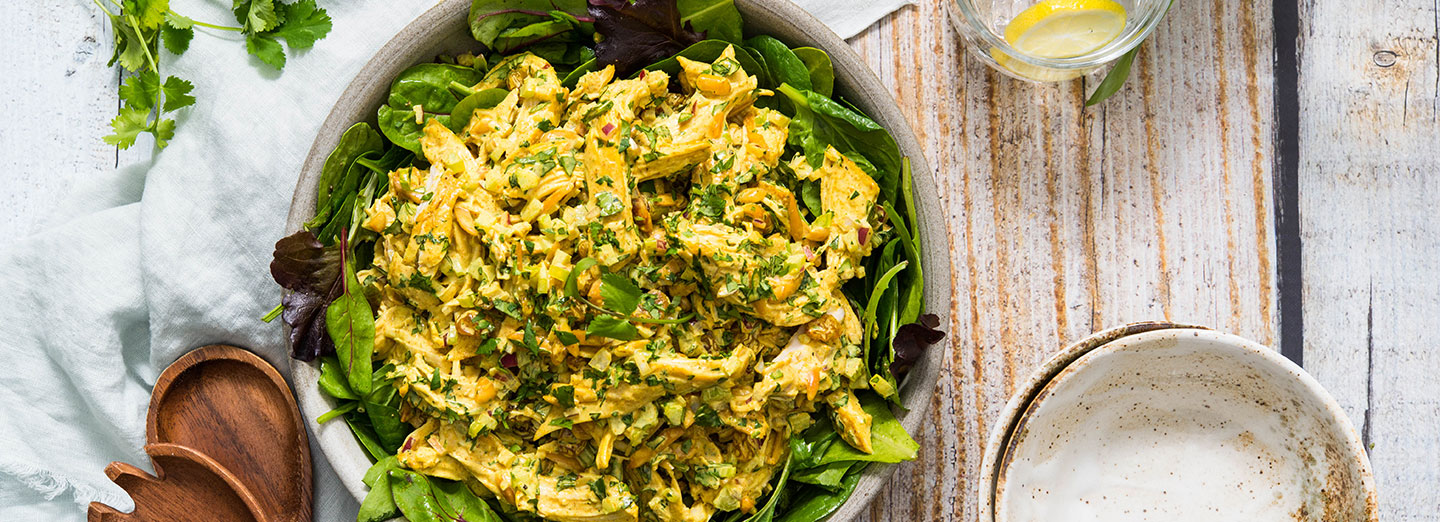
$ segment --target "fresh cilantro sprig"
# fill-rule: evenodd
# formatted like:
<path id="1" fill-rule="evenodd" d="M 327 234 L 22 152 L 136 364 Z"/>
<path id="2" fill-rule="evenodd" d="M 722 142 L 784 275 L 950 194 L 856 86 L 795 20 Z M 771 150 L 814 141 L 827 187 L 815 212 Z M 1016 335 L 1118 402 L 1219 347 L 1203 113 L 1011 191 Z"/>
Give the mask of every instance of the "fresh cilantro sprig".
<path id="1" fill-rule="evenodd" d="M 657 324 L 680 324 L 690 320 L 694 314 L 675 319 L 656 319 L 634 315 L 641 301 L 642 289 L 621 275 L 608 272 L 601 274 L 599 290 L 602 302 L 597 304 L 579 294 L 578 279 L 580 274 L 598 265 L 595 259 L 587 257 L 576 263 L 565 281 L 566 296 L 579 300 L 602 313 L 587 325 L 586 335 L 604 337 L 624 341 L 634 340 L 639 337 L 639 332 L 634 323 Z"/>
<path id="2" fill-rule="evenodd" d="M 309 48 L 331 31 L 332 22 L 325 10 L 318 7 L 315 0 L 300 0 L 287 4 L 274 0 L 234 0 L 232 12 L 240 26 L 228 26 L 197 21 L 174 11 L 167 0 L 93 0 L 109 18 L 115 31 L 115 47 L 109 66 L 117 64 L 130 75 L 119 90 L 122 107 L 111 125 L 113 133 L 103 138 L 105 142 L 123 149 L 133 146 L 140 134 L 152 133 L 157 148 L 163 149 L 174 136 L 177 121 L 169 114 L 195 103 L 192 83 L 176 76 L 167 76 L 161 81 L 161 46 L 172 55 L 180 55 L 187 51 L 197 27 L 242 33 L 245 37 L 247 51 L 275 69 L 282 70 L 286 62 L 285 47 L 280 44 L 281 39 L 292 50 Z"/>

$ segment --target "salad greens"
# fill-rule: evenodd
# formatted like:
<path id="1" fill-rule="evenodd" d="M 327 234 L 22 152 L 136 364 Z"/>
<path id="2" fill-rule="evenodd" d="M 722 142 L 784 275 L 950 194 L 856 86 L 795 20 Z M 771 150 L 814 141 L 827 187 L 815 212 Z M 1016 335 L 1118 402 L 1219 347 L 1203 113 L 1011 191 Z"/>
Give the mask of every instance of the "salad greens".
<path id="1" fill-rule="evenodd" d="M 770 493 L 753 514 L 733 513 L 727 520 L 754 522 L 818 520 L 830 515 L 849 498 L 869 463 L 895 463 L 915 458 L 918 446 L 889 411 L 899 400 L 899 383 L 928 347 L 943 340 L 937 317 L 923 313 L 924 272 L 919 251 L 920 237 L 909 162 L 887 129 L 834 95 L 835 73 L 828 54 L 811 47 L 792 48 L 772 37 L 757 34 L 743 40 L 742 19 L 730 0 L 473 0 L 468 21 L 472 35 L 488 52 L 483 56 L 412 66 L 392 81 L 389 98 L 376 114 L 380 129 L 359 122 L 346 131 L 321 169 L 315 215 L 301 231 L 277 242 L 271 273 L 288 292 L 277 312 L 288 326 L 293 358 L 320 362 L 319 388 L 338 405 L 321 420 L 343 419 L 375 463 L 364 479 L 370 489 L 357 518 L 360 522 L 384 520 L 402 514 L 414 521 L 515 521 L 513 507 L 478 497 L 463 483 L 428 477 L 401 468 L 395 456 L 412 428 L 401 419 L 402 398 L 386 375 L 393 369 L 370 362 L 375 336 L 373 309 L 354 273 L 369 267 L 376 234 L 359 227 L 374 199 L 388 188 L 388 172 L 405 166 L 427 167 L 420 153 L 416 108 L 453 129 L 462 129 L 475 109 L 493 107 L 509 93 L 501 89 L 473 90 L 488 75 L 507 74 L 513 58 L 528 51 L 551 61 L 567 87 L 587 72 L 614 65 L 618 75 L 642 74 L 642 70 L 680 71 L 676 56 L 714 62 L 728 46 L 736 46 L 736 64 L 776 94 L 765 102 L 791 116 L 787 151 L 805 155 L 817 168 L 831 146 L 876 179 L 888 230 L 872 234 L 880 246 L 865 260 L 868 277 L 852 280 L 843 290 L 855 310 L 863 310 L 865 375 L 872 391 L 858 394 L 863 410 L 872 417 L 870 455 L 843 442 L 831 423 L 817 422 L 790 441 L 790 454 Z M 607 272 L 592 258 L 577 260 L 564 284 L 564 295 L 593 307 L 598 312 L 585 334 L 622 340 L 636 338 L 636 324 L 661 322 L 638 310 L 642 290 L 624 276 Z M 236 1 L 236 16 L 257 40 L 285 38 L 292 43 L 325 33 L 286 29 L 272 2 Z M 826 214 L 817 182 L 801 182 L 783 161 L 781 167 L 810 217 L 818 222 Z M 576 283 L 588 271 L 598 283 L 599 303 L 590 302 Z M 159 82 L 138 81 L 133 89 L 148 98 Z M 565 345 L 579 342 L 573 333 L 556 332 Z M 527 324 L 524 345 L 531 346 L 536 332 Z M 166 10 L 137 22 L 168 19 Z M 555 392 L 562 405 L 574 397 Z M 501 361 L 512 368 L 513 355 Z"/>
<path id="2" fill-rule="evenodd" d="M 278 0 L 233 0 L 232 11 L 239 26 L 228 26 L 197 21 L 174 11 L 167 0 L 92 0 L 109 18 L 114 31 L 115 47 L 109 65 L 119 64 L 122 70 L 131 74 L 119 91 L 123 107 L 111 124 L 114 133 L 103 138 L 106 143 L 128 150 L 141 133 L 153 134 L 156 148 L 163 149 L 174 136 L 176 121 L 166 115 L 195 103 L 193 84 L 174 75 L 160 80 L 161 46 L 172 55 L 180 55 L 188 50 L 197 28 L 240 33 L 244 38 L 247 52 L 278 71 L 286 64 L 285 45 L 292 50 L 308 49 L 330 32 L 332 23 L 327 11 L 318 7 L 315 0 L 297 0 L 288 4 Z"/>
<path id="3" fill-rule="evenodd" d="M 415 107 L 419 107 L 427 117 L 433 117 L 444 125 L 451 126 L 451 113 L 465 98 L 478 93 L 470 92 L 469 86 L 478 83 L 484 75 L 472 67 L 446 64 L 420 64 L 404 71 L 393 81 L 387 103 L 379 109 L 378 115 L 381 131 L 392 143 L 418 154 L 420 150 L 419 139 L 422 134 L 423 124 L 417 122 Z"/>

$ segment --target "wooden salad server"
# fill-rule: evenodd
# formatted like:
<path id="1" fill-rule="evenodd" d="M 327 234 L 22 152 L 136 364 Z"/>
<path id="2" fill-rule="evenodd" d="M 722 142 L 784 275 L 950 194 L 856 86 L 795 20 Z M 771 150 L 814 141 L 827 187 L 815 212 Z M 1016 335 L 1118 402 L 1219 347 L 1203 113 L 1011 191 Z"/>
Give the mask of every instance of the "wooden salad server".
<path id="1" fill-rule="evenodd" d="M 233 346 L 209 345 L 182 356 L 162 373 L 152 393 L 147 420 L 147 448 L 160 477 L 150 477 L 129 464 L 113 463 L 106 472 L 132 495 L 137 506 L 134 513 L 115 518 L 120 513 L 106 505 L 91 503 L 89 521 L 112 520 L 254 520 L 258 522 L 306 522 L 312 519 L 311 462 L 307 435 L 295 399 L 280 374 L 260 357 Z M 224 506 L 233 517 L 221 516 L 221 499 L 233 500 Z M 150 450 L 154 448 L 164 448 L 164 457 Z M 201 475 L 199 468 L 211 473 L 212 479 Z M 229 488 L 227 492 L 216 492 L 214 488 Z"/>
<path id="2" fill-rule="evenodd" d="M 135 510 L 130 513 L 121 512 L 105 504 L 91 502 L 88 512 L 88 522 L 145 522 L 205 520 L 244 522 L 272 522 L 259 507 L 259 501 L 230 473 L 212 459 L 187 447 L 171 444 L 148 444 L 145 449 L 156 472 L 155 476 L 127 463 L 113 462 L 105 470 L 107 476 L 126 491 L 135 503 Z"/>

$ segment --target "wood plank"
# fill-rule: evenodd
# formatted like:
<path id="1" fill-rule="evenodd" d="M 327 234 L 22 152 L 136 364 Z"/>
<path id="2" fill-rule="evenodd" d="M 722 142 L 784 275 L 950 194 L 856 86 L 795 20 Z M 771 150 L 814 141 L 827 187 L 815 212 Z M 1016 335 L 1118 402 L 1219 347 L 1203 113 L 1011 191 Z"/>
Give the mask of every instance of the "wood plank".
<path id="1" fill-rule="evenodd" d="M 938 171 L 951 232 L 954 296 L 950 370 L 929 410 L 934 421 L 916 436 L 923 446 L 919 461 L 901 467 L 891 488 L 872 505 L 868 520 L 978 520 L 976 498 L 984 440 L 997 414 L 1016 386 L 1050 354 L 1096 330 L 1133 321 L 1168 319 L 1209 325 L 1272 344 L 1276 325 L 1270 172 L 1272 100 L 1270 7 L 1224 2 L 1179 3 L 1136 62 L 1136 75 L 1123 91 L 1101 108 L 1084 109 L 1085 84 L 1032 85 L 1012 80 L 990 70 L 969 54 L 947 22 L 943 0 L 930 0 L 894 14 L 851 42 L 895 93 Z"/>
<path id="2" fill-rule="evenodd" d="M 1433 520 L 1440 507 L 1440 432 L 1434 428 L 1440 415 L 1440 381 L 1433 372 L 1440 367 L 1440 333 L 1433 327 L 1440 312 L 1440 222 L 1433 215 L 1440 202 L 1440 159 L 1435 150 L 1440 141 L 1440 42 L 1440 15 L 1433 0 L 1389 0 L 1357 10 L 1336 3 L 1301 1 L 1299 93 L 1300 106 L 1299 171 L 1306 368 L 1338 399 L 1367 444 L 1379 491 L 1382 521 Z"/>
<path id="3" fill-rule="evenodd" d="M 92 177 L 112 175 L 116 164 L 116 148 L 103 143 L 100 138 L 110 132 L 109 122 L 117 111 L 117 73 L 105 65 L 113 47 L 108 22 L 101 11 L 90 2 L 0 2 L 0 19 L 16 21 L 11 28 L 0 33 L 0 70 L 0 112 L 6 116 L 5 132 L 0 133 L 0 155 L 7 160 L 4 178 L 9 189 L 0 191 L 0 226 L 13 237 L 27 235 L 45 222 L 59 198 Z"/>

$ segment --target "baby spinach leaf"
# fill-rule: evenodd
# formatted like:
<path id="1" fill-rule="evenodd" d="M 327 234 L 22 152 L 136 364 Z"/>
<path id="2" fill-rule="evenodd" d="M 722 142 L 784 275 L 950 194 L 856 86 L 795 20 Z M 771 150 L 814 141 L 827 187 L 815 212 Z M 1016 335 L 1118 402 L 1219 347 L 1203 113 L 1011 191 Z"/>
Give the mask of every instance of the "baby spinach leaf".
<path id="1" fill-rule="evenodd" d="M 412 151 L 417 154 L 421 153 L 419 141 L 423 133 L 423 126 L 414 122 L 414 111 L 396 109 L 388 105 L 383 105 L 378 109 L 377 118 L 380 129 L 384 136 L 395 145 Z M 446 122 L 448 128 L 448 116 Z"/>
<path id="2" fill-rule="evenodd" d="M 390 94 L 387 99 L 387 104 L 398 109 L 410 109 L 419 104 L 427 114 L 448 115 L 461 98 L 450 86 L 456 83 L 466 86 L 476 85 L 481 79 L 481 74 L 470 67 L 438 63 L 427 63 L 410 67 L 404 71 L 392 82 Z"/>
<path id="3" fill-rule="evenodd" d="M 561 11 L 573 14 L 585 13 L 586 0 L 474 0 L 471 5 L 468 19 L 472 36 L 479 42 L 487 47 L 494 49 L 497 38 L 507 29 L 526 26 L 544 22 L 551 17 L 551 11 Z"/>
<path id="4" fill-rule="evenodd" d="M 920 265 L 921 259 L 915 236 L 911 234 L 905 219 L 897 213 L 891 204 L 885 203 L 883 207 L 891 224 L 895 227 L 899 234 L 899 240 L 903 246 L 908 262 L 917 268 L 910 272 L 904 294 L 906 299 L 901 305 L 903 309 L 898 312 L 898 318 L 901 323 L 911 322 L 919 315 L 922 304 L 921 300 L 923 293 L 924 280 Z"/>
<path id="5" fill-rule="evenodd" d="M 389 471 L 402 468 L 401 467 L 396 456 L 389 456 L 374 463 L 365 473 L 362 478 L 362 482 L 373 488 L 382 483 L 388 484 Z"/>
<path id="6" fill-rule="evenodd" d="M 327 356 L 320 359 L 320 365 L 321 375 L 318 382 L 320 389 L 325 393 L 333 398 L 345 400 L 358 400 L 359 396 L 350 389 L 347 377 L 334 356 Z"/>
<path id="7" fill-rule="evenodd" d="M 360 506 L 357 516 L 357 522 L 382 522 L 401 515 L 394 501 L 390 484 L 389 472 L 400 468 L 398 460 L 395 456 L 389 456 L 376 462 L 364 475 L 363 481 L 370 489 Z"/>
<path id="8" fill-rule="evenodd" d="M 807 209 L 817 218 L 823 214 L 823 206 L 822 199 L 820 195 L 820 180 L 807 180 L 801 186 L 801 198 Z"/>
<path id="9" fill-rule="evenodd" d="M 739 46 L 736 51 L 737 57 L 741 54 L 749 56 L 759 67 L 755 70 L 746 69 L 748 73 L 757 77 L 757 85 L 768 88 L 776 87 L 776 83 L 772 81 L 769 71 L 769 66 L 759 51 L 747 46 Z M 774 95 L 769 98 L 773 99 Z"/>
<path id="10" fill-rule="evenodd" d="M 419 138 L 423 135 L 423 121 L 434 118 L 444 125 L 449 126 L 451 112 L 466 96 L 455 92 L 451 87 L 452 83 L 467 86 L 479 84 L 483 76 L 472 68 L 446 64 L 429 63 L 417 65 L 405 70 L 392 82 L 387 104 L 379 109 L 378 117 L 382 133 L 393 143 L 420 154 Z M 422 123 L 416 123 L 414 106 L 420 106 L 423 113 Z"/>
<path id="11" fill-rule="evenodd" d="M 393 499 L 406 518 L 413 522 L 505 522 L 487 504 L 473 493 L 464 483 L 428 477 L 418 473 L 401 469 L 389 470 Z"/>
<path id="12" fill-rule="evenodd" d="M 819 460 L 831 444 L 840 439 L 839 435 L 834 429 L 832 424 L 827 422 L 817 422 L 811 426 L 798 437 L 792 437 L 790 441 L 791 458 L 796 470 L 806 470 L 820 466 Z"/>
<path id="13" fill-rule="evenodd" d="M 367 123 L 361 122 L 353 125 L 342 135 L 336 147 L 327 158 L 322 168 L 318 184 L 316 205 L 318 218 L 320 214 L 328 214 L 330 199 L 348 168 L 363 154 L 373 151 L 382 151 L 384 142 L 379 134 Z"/>
<path id="14" fill-rule="evenodd" d="M 873 374 L 881 372 L 889 363 L 884 359 L 889 354 L 883 354 L 878 350 L 873 353 L 871 347 L 874 340 L 880 337 L 882 329 L 880 323 L 884 321 L 888 322 L 889 312 L 883 309 L 884 301 L 883 297 L 888 288 L 870 284 L 864 295 L 864 306 L 856 305 L 856 309 L 863 314 L 861 318 L 864 334 L 862 338 L 862 358 L 867 364 L 867 371 Z M 867 273 L 886 274 L 896 265 L 896 252 L 899 246 L 899 239 L 890 239 L 882 248 L 878 256 L 872 254 L 872 268 Z M 870 303 L 878 298 L 875 314 L 864 314 Z"/>
<path id="15" fill-rule="evenodd" d="M 372 460 L 378 461 L 394 454 L 394 452 L 384 450 L 380 445 L 373 429 L 368 422 L 363 416 L 348 415 L 344 418 L 351 429 L 352 433 L 360 443 Z"/>
<path id="16" fill-rule="evenodd" d="M 330 198 L 328 209 L 324 209 L 305 225 L 312 227 L 323 222 L 315 236 L 324 244 L 333 244 L 339 237 L 342 230 L 353 234 L 365 216 L 364 211 L 378 194 L 377 190 L 388 184 L 388 176 L 375 170 L 370 166 L 378 166 L 377 162 L 383 160 L 383 155 L 377 150 L 371 150 L 363 153 L 348 165 Z"/>
<path id="17" fill-rule="evenodd" d="M 504 100 L 510 92 L 499 88 L 491 88 L 467 96 L 454 106 L 448 127 L 457 134 L 461 133 L 469 123 L 475 110 L 488 109 L 493 108 Z"/>
<path id="18" fill-rule="evenodd" d="M 361 399 L 369 425 L 373 428 L 375 443 L 387 454 L 393 454 L 400 448 L 411 430 L 410 426 L 400 419 L 399 410 L 402 405 L 402 399 L 389 376 L 394 369 L 393 364 L 387 364 L 375 369 L 372 373 L 372 391 Z"/>
<path id="19" fill-rule="evenodd" d="M 682 24 L 690 24 L 696 30 L 705 34 L 707 38 L 722 40 L 735 43 L 741 43 L 743 21 L 732 0 L 678 0 L 678 6 Z"/>
<path id="20" fill-rule="evenodd" d="M 796 498 L 783 517 L 778 518 L 779 522 L 810 522 L 824 519 L 834 513 L 851 496 L 863 473 L 865 465 L 854 465 L 843 478 L 836 491 L 830 491 L 820 488 L 811 487 L 797 493 Z"/>
<path id="21" fill-rule="evenodd" d="M 673 56 L 647 66 L 645 70 L 658 70 L 666 72 L 673 78 L 680 74 L 681 68 L 675 57 L 678 56 L 701 62 L 713 62 L 719 58 L 727 47 L 733 45 L 727 42 L 719 40 L 704 40 L 686 48 Z M 752 55 L 746 52 L 741 52 L 738 46 L 735 56 L 741 67 L 749 74 L 758 76 L 764 73 L 764 67 L 759 64 Z"/>
<path id="22" fill-rule="evenodd" d="M 908 265 L 908 261 L 902 261 L 888 269 L 879 279 L 875 284 L 864 312 L 863 319 L 866 329 L 873 332 L 877 323 L 876 316 L 878 307 L 882 297 L 898 273 L 905 269 Z M 874 334 L 870 335 L 873 339 Z"/>
<path id="23" fill-rule="evenodd" d="M 595 29 L 602 37 L 595 46 L 596 57 L 602 64 L 613 65 L 617 68 L 617 76 L 624 77 L 639 69 L 642 65 L 670 57 L 690 46 L 705 39 L 705 34 L 695 32 L 691 24 L 682 23 L 676 0 L 589 0 L 588 12 L 595 21 Z"/>
<path id="24" fill-rule="evenodd" d="M 571 88 L 577 85 L 579 79 L 589 73 L 599 69 L 598 60 L 592 57 L 567 73 L 562 80 L 562 85 Z"/>
<path id="25" fill-rule="evenodd" d="M 808 91 L 812 89 L 809 71 L 804 62 L 782 42 L 770 36 L 760 35 L 746 40 L 746 45 L 755 50 L 763 57 L 767 66 L 770 79 L 774 84 L 787 84 L 802 91 Z"/>
<path id="26" fill-rule="evenodd" d="M 832 146 L 842 153 L 859 152 L 877 168 L 879 175 L 876 180 L 880 187 L 882 201 L 894 201 L 898 188 L 902 159 L 896 142 L 884 128 L 865 116 L 813 91 L 801 90 L 783 83 L 777 90 L 782 93 L 794 104 L 796 113 L 790 124 L 789 144 L 801 147 L 810 165 L 819 168 L 823 163 L 826 146 Z"/>
<path id="27" fill-rule="evenodd" d="M 537 43 L 554 39 L 579 28 L 580 24 L 574 16 L 558 11 L 551 11 L 549 19 L 526 25 L 507 28 L 500 33 L 490 47 L 494 52 L 504 54 L 528 47 Z M 577 36 L 569 39 L 579 41 Z"/>
<path id="28" fill-rule="evenodd" d="M 821 95 L 829 97 L 833 95 L 834 75 L 833 66 L 830 58 L 827 53 L 819 49 L 811 47 L 792 48 L 792 52 L 803 62 L 810 75 L 811 89 Z"/>
<path id="29" fill-rule="evenodd" d="M 330 304 L 326 312 L 326 329 L 335 344 L 339 362 L 346 372 L 351 389 L 358 394 L 368 394 L 372 389 L 373 368 L 371 359 L 374 349 L 375 331 L 374 316 L 347 258 L 347 237 L 342 233 L 340 265 L 343 271 L 341 295 Z"/>
<path id="30" fill-rule="evenodd" d="M 863 392 L 857 395 L 861 401 L 863 410 L 872 417 L 871 435 L 872 453 L 866 454 L 855 449 L 848 444 L 831 444 L 817 463 L 823 465 L 838 462 L 869 462 L 896 463 L 915 459 L 919 446 L 910 436 L 899 422 L 891 413 L 887 402 L 874 394 Z"/>
<path id="31" fill-rule="evenodd" d="M 836 462 L 801 471 L 794 471 L 789 480 L 820 486 L 833 491 L 838 489 L 842 480 L 853 463 L 849 462 Z"/>

